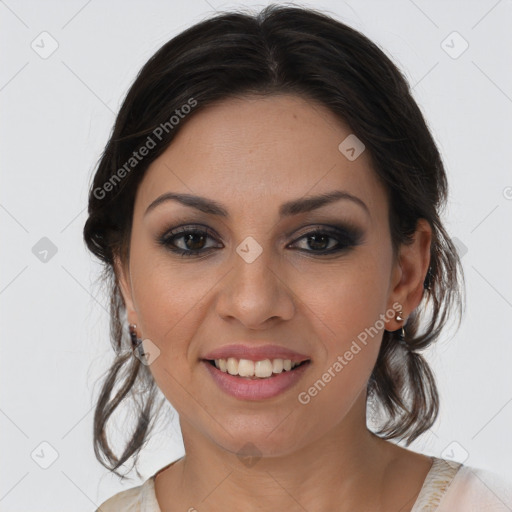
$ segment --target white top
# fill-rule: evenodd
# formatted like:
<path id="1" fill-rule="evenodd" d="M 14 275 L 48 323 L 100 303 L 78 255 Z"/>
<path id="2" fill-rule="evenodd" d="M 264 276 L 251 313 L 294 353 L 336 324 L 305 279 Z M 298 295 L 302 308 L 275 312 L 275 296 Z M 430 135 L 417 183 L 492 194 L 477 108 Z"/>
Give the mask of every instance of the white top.
<path id="1" fill-rule="evenodd" d="M 411 512 L 512 512 L 512 483 L 504 480 L 496 474 L 480 469 L 432 456 L 433 464 L 425 480 Z M 157 474 L 167 468 L 170 464 L 162 468 L 140 485 L 120 492 L 103 502 L 95 512 L 161 512 L 156 497 L 154 483 Z"/>

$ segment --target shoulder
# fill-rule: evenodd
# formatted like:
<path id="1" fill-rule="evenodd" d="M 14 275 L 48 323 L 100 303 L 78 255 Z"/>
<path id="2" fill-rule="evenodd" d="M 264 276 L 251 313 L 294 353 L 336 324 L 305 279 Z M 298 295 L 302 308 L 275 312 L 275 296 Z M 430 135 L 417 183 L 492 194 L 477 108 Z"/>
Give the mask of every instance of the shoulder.
<path id="1" fill-rule="evenodd" d="M 102 503 L 95 512 L 160 512 L 154 493 L 154 488 L 153 477 L 151 477 L 142 484 L 122 491 L 114 495 Z"/>
<path id="2" fill-rule="evenodd" d="M 141 486 L 137 486 L 120 492 L 114 495 L 102 503 L 95 512 L 112 512 L 116 511 L 123 512 L 140 512 L 141 494 Z"/>
<path id="3" fill-rule="evenodd" d="M 432 456 L 433 463 L 411 512 L 510 512 L 512 508 L 512 482 L 508 481 L 494 473 L 478 468 L 464 465 L 460 463 Z"/>
<path id="4" fill-rule="evenodd" d="M 452 512 L 461 511 L 468 512 L 472 511 L 485 512 L 511 511 L 512 507 L 512 481 L 506 479 L 492 472 L 476 467 L 461 465 L 459 469 L 456 473 L 443 498 L 440 503 L 439 512 L 443 512 L 448 511 Z"/>

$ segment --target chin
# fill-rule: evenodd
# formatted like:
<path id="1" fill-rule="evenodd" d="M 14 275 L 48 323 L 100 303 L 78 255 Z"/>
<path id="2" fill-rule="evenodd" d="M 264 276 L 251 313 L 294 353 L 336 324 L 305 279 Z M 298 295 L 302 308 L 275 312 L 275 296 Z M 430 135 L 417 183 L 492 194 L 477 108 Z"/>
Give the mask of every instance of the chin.
<path id="1" fill-rule="evenodd" d="M 299 440 L 291 435 L 292 430 L 291 427 L 280 429 L 276 426 L 286 424 L 286 420 L 283 421 L 284 417 L 280 417 L 268 422 L 268 427 L 260 425 L 255 427 L 254 420 L 248 420 L 244 426 L 238 418 L 238 424 L 236 429 L 226 427 L 227 431 L 233 435 L 229 435 L 225 430 L 217 433 L 222 437 L 216 441 L 219 447 L 238 456 L 242 459 L 246 457 L 253 457 L 256 459 L 263 457 L 276 457 L 285 456 L 298 450 L 305 434 L 302 428 Z"/>

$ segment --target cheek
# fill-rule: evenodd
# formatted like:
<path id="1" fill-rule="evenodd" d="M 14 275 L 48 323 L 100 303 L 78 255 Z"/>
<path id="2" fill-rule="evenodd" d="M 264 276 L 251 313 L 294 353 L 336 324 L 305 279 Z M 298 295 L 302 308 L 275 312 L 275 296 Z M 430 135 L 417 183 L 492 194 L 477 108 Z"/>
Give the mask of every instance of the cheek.
<path id="1" fill-rule="evenodd" d="M 335 350 L 339 352 L 348 349 L 352 340 L 357 338 L 361 333 L 379 331 L 383 330 L 382 322 L 378 322 L 380 315 L 384 313 L 387 303 L 388 285 L 384 263 L 366 255 L 361 256 L 336 270 L 329 272 L 327 276 L 322 277 L 322 287 L 318 287 L 318 279 L 304 282 L 303 296 L 308 298 L 306 302 L 313 313 L 312 317 L 318 319 L 323 338 L 331 351 Z M 315 282 L 315 289 L 311 288 Z"/>
<path id="2" fill-rule="evenodd" d="M 337 424 L 348 414 L 355 402 L 365 390 L 370 376 L 378 356 L 384 326 L 380 317 L 383 312 L 380 307 L 384 301 L 369 293 L 367 288 L 359 283 L 360 287 L 342 289 L 328 294 L 332 299 L 321 304 L 317 301 L 315 308 L 323 314 L 320 322 L 315 320 L 318 337 L 323 346 L 324 355 L 318 360 L 315 370 L 300 388 L 298 397 L 299 407 L 303 407 L 308 411 L 307 422 L 311 419 L 310 428 L 317 429 L 314 418 L 322 417 L 323 424 Z"/>
<path id="3" fill-rule="evenodd" d="M 197 364 L 194 348 L 191 343 L 207 312 L 208 291 L 214 286 L 215 280 L 194 275 L 194 271 L 178 271 L 167 262 L 151 264 L 147 258 L 134 279 L 134 293 L 137 300 L 137 312 L 142 334 L 158 347 L 159 353 L 149 367 L 151 373 L 157 385 L 169 402 L 182 413 L 190 408 L 190 397 L 185 390 L 191 389 L 193 382 L 193 365 Z"/>
<path id="4" fill-rule="evenodd" d="M 136 308 L 142 334 L 153 341 L 168 358 L 183 352 L 193 334 L 193 328 L 199 324 L 209 294 L 218 279 L 214 273 L 205 271 L 204 266 L 199 270 L 199 265 L 180 263 L 174 264 L 170 257 L 161 250 L 147 250 L 141 251 L 134 250 L 132 254 L 132 279 Z"/>
<path id="5" fill-rule="evenodd" d="M 204 281 L 199 283 L 192 280 L 182 282 L 169 277 L 164 271 L 161 275 L 156 270 L 144 283 L 139 285 L 135 292 L 138 300 L 138 311 L 144 336 L 154 338 L 155 342 L 165 345 L 165 349 L 183 345 L 191 335 L 191 325 L 197 325 L 198 318 L 202 313 L 203 306 L 202 298 L 206 299 L 209 287 Z"/>
<path id="6" fill-rule="evenodd" d="M 385 278 L 384 262 L 366 255 L 362 255 L 349 264 L 331 273 L 329 279 L 323 279 L 322 292 L 309 293 L 310 299 L 306 302 L 311 312 L 307 315 L 315 325 L 315 330 L 325 355 L 319 362 L 319 367 L 306 386 L 313 386 L 310 391 L 303 389 L 312 400 L 320 407 L 327 406 L 329 401 L 339 404 L 333 414 L 341 414 L 344 409 L 348 407 L 366 385 L 377 358 L 385 325 L 383 319 L 385 313 L 388 283 Z"/>

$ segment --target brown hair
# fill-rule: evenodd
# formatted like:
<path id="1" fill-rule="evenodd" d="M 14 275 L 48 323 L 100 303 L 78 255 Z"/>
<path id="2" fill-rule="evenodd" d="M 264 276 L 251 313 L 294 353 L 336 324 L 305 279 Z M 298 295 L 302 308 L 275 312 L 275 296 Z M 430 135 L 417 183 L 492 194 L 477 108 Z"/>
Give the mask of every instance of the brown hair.
<path id="1" fill-rule="evenodd" d="M 410 243 L 419 218 L 427 219 L 432 228 L 431 259 L 421 303 L 410 315 L 405 326 L 408 350 L 397 341 L 398 332 L 384 332 L 380 353 L 368 384 L 368 395 L 384 412 L 380 429 L 374 433 L 386 439 L 406 439 L 407 445 L 432 426 L 438 415 L 439 400 L 434 377 L 424 357 L 417 352 L 437 340 L 453 309 L 461 321 L 464 281 L 460 259 L 440 220 L 440 211 L 447 199 L 447 179 L 439 152 L 405 78 L 385 53 L 361 33 L 325 14 L 309 8 L 270 5 L 258 13 L 232 12 L 218 14 L 187 29 L 162 46 L 142 68 L 128 92 L 119 112 L 111 135 L 99 162 L 90 190 L 88 216 L 83 232 L 86 245 L 104 264 L 102 279 L 106 282 L 111 299 L 111 340 L 116 356 L 102 386 L 94 415 L 94 449 L 98 461 L 114 473 L 132 455 L 138 455 L 151 430 L 158 389 L 148 368 L 131 354 L 123 301 L 113 268 L 114 254 L 127 262 L 135 194 L 148 166 L 166 149 L 182 126 L 205 107 L 220 100 L 252 94 L 267 95 L 289 92 L 319 102 L 350 126 L 351 130 L 365 145 L 371 157 L 378 178 L 384 183 L 390 199 L 389 222 L 395 256 L 400 245 Z M 126 399 L 130 399 L 138 411 L 136 424 L 119 458 L 112 452 L 106 434 L 106 425 L 113 412 Z M 146 156 L 136 162 L 132 153 L 147 143 L 149 136 L 155 144 Z M 115 384 L 119 390 L 111 397 Z"/>

